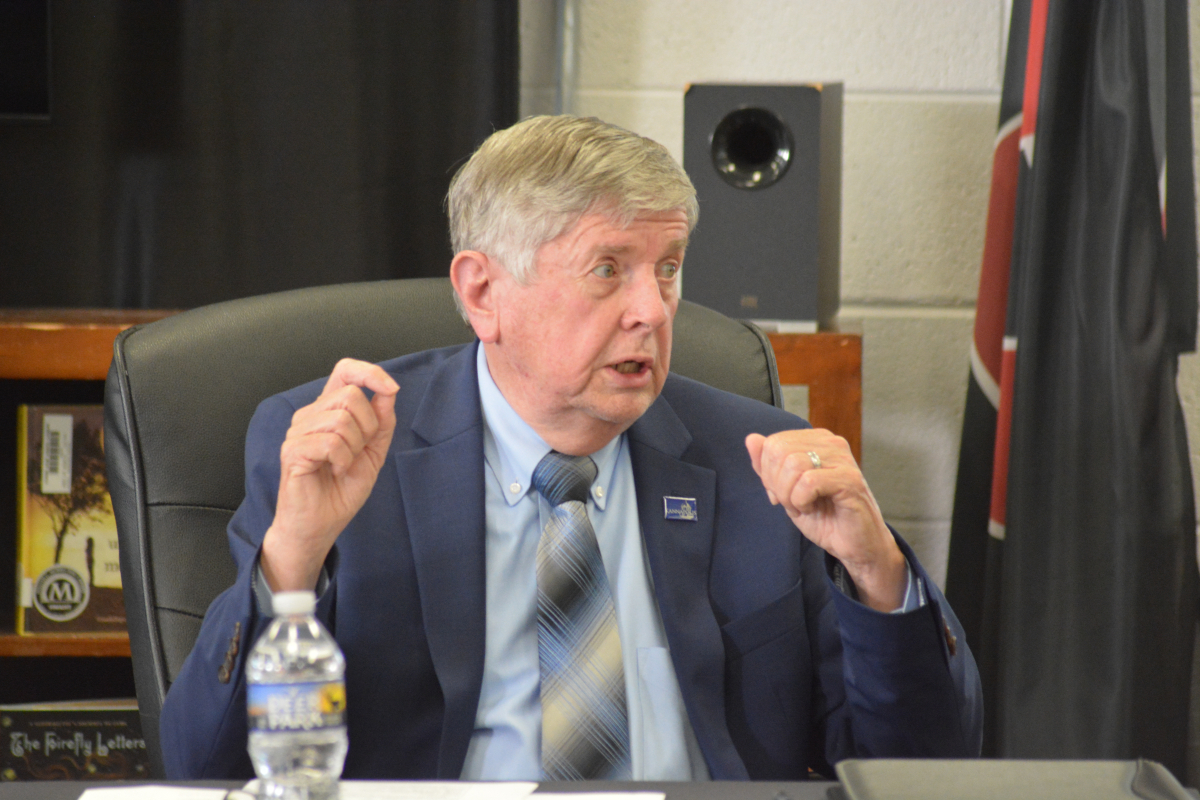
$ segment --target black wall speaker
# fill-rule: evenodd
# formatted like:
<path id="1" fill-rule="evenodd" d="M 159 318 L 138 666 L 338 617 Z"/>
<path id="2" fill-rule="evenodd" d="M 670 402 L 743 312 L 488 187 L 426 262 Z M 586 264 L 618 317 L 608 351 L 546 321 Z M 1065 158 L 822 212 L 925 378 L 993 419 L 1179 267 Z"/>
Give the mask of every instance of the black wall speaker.
<path id="1" fill-rule="evenodd" d="M 778 331 L 807 331 L 831 325 L 839 307 L 842 89 L 840 82 L 804 85 L 690 85 L 685 94 L 684 166 L 696 188 L 700 207 L 699 223 L 688 245 L 683 284 L 684 297 L 734 317 L 755 319 Z"/>

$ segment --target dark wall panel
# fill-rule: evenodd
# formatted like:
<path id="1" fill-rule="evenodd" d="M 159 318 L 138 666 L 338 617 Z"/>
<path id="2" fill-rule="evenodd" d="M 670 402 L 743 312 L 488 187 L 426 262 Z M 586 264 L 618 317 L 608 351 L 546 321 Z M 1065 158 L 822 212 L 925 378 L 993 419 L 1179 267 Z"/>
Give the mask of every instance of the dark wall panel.
<path id="1" fill-rule="evenodd" d="M 441 0 L 437 3 L 405 2 L 186 0 L 58 1 L 51 7 L 52 103 L 50 123 L 0 122 L 0 306 L 189 307 L 223 299 L 313 284 L 394 277 L 445 275 L 450 253 L 442 202 L 453 169 L 493 130 L 515 122 L 517 111 L 517 0 Z"/>

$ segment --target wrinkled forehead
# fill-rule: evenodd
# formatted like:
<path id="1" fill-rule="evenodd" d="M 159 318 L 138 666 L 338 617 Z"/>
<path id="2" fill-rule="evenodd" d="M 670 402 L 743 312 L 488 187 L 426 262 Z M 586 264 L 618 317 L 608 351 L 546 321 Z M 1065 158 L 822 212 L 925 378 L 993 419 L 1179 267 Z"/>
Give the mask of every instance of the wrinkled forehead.
<path id="1" fill-rule="evenodd" d="M 665 254 L 681 256 L 686 249 L 691 231 L 686 211 L 680 208 L 664 210 L 638 209 L 628 213 L 609 205 L 588 210 L 564 222 L 559 232 L 537 246 L 538 253 L 548 245 L 561 247 L 575 244 L 614 255 L 619 255 L 637 250 L 640 245 L 649 244 L 646 240 L 656 235 L 657 231 L 644 227 L 644 223 L 656 223 L 676 228 L 675 234 L 661 246 Z"/>

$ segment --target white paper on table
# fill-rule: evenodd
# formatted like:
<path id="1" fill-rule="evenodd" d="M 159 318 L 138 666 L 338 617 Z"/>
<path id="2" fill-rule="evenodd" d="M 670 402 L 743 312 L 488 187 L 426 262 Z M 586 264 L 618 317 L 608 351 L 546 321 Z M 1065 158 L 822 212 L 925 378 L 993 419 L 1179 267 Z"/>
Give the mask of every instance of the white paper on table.
<path id="1" fill-rule="evenodd" d="M 130 787 L 100 787 L 87 789 L 80 795 L 80 800 L 222 800 L 230 793 L 226 790 L 222 789 L 159 785 L 143 785 Z"/>
<path id="2" fill-rule="evenodd" d="M 374 781 L 353 780 L 339 782 L 340 800 L 526 800 L 538 786 L 532 782 L 407 781 Z M 222 789 L 161 785 L 146 785 L 130 787 L 101 787 L 86 789 L 79 800 L 225 800 L 230 797 L 245 797 L 244 792 L 254 793 L 258 781 L 251 781 L 242 792 Z M 657 792 L 588 792 L 584 793 L 543 793 L 537 795 L 537 800 L 665 800 L 665 794 Z"/>
<path id="3" fill-rule="evenodd" d="M 525 800 L 537 787 L 537 783 L 531 782 L 416 781 L 395 781 L 345 780 L 339 783 L 339 800 Z"/>

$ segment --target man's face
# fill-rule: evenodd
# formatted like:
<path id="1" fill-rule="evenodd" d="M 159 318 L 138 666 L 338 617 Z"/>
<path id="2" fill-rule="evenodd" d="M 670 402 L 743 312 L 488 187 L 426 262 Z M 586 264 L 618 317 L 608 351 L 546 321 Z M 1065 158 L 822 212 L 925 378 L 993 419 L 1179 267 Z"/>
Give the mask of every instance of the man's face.
<path id="1" fill-rule="evenodd" d="M 542 246 L 536 254 L 534 279 L 523 287 L 504 274 L 494 284 L 498 329 L 496 341 L 486 345 L 489 370 L 510 404 L 555 449 L 573 454 L 591 453 L 628 428 L 657 398 L 669 370 L 673 318 L 679 304 L 679 274 L 688 235 L 687 217 L 682 211 L 639 215 L 628 227 L 620 227 L 603 215 L 585 215 L 576 226 Z"/>

